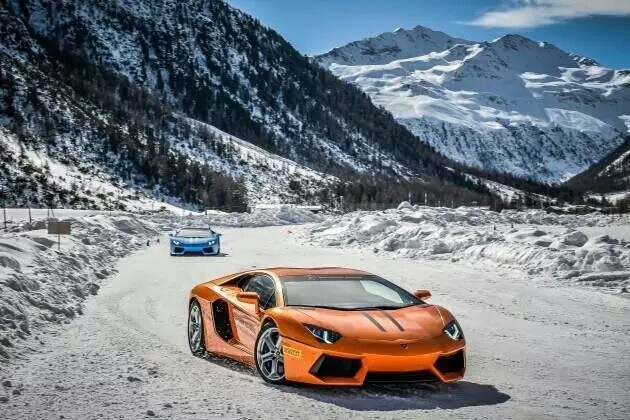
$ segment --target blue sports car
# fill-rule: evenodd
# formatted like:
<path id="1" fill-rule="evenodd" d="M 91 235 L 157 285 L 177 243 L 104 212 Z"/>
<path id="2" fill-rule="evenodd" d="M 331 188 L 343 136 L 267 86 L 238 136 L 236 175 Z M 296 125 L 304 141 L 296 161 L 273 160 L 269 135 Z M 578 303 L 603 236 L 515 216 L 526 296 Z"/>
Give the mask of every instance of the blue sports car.
<path id="1" fill-rule="evenodd" d="M 221 234 L 215 232 L 211 229 L 185 228 L 176 232 L 170 239 L 170 256 L 180 256 L 189 253 L 195 253 L 205 255 L 219 255 L 220 251 L 220 240 Z"/>

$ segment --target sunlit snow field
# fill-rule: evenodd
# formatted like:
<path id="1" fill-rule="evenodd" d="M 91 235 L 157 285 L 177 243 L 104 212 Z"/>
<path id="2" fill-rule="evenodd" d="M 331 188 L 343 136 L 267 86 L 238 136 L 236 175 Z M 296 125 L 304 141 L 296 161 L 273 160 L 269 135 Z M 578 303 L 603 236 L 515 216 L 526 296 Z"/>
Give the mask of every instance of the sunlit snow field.
<path id="1" fill-rule="evenodd" d="M 0 381 L 0 412 L 3 418 L 138 418 L 153 416 L 177 419 L 217 418 L 228 419 L 265 417 L 346 419 L 351 418 L 625 418 L 629 417 L 630 340 L 627 320 L 630 313 L 630 300 L 625 292 L 629 276 L 628 217 L 552 215 L 539 211 L 493 213 L 480 208 L 435 208 L 402 204 L 398 209 L 323 217 L 290 207 L 254 211 L 249 214 L 210 213 L 208 218 L 198 215 L 182 218 L 179 212 L 154 215 L 122 213 L 55 211 L 55 216 L 72 220 L 73 235 L 63 238 L 59 252 L 54 237 L 47 235 L 41 214 L 29 225 L 27 212 L 13 212 L 9 232 L 0 233 Z M 433 295 L 430 302 L 450 308 L 461 323 L 467 338 L 467 372 L 464 381 L 446 386 L 400 385 L 334 389 L 268 386 L 247 367 L 214 356 L 201 360 L 190 355 L 185 335 L 188 291 L 197 283 L 232 272 L 258 267 L 279 266 L 348 266 L 374 272 L 410 290 L 429 289 Z M 185 225 L 210 226 L 222 233 L 222 256 L 173 258 L 168 255 L 168 233 Z"/>

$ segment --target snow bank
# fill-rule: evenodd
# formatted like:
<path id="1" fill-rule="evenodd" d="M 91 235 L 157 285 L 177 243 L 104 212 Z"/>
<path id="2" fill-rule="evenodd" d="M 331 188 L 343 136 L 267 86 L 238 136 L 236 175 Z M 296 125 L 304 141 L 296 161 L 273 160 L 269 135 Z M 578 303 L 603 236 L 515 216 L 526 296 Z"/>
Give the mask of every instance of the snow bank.
<path id="1" fill-rule="evenodd" d="M 288 205 L 275 208 L 259 209 L 255 209 L 250 213 L 228 213 L 217 211 L 208 211 L 207 215 L 192 214 L 182 217 L 172 217 L 171 215 L 157 216 L 152 216 L 154 220 L 160 220 L 165 230 L 174 230 L 184 227 L 206 227 L 210 226 L 245 227 L 257 227 L 317 223 L 323 220 L 322 216 L 315 214 L 308 210 L 298 208 Z"/>
<path id="2" fill-rule="evenodd" d="M 585 227 L 605 226 L 611 223 L 626 225 L 630 222 L 627 216 L 621 219 L 596 214 L 580 216 L 548 214 L 541 210 L 493 212 L 477 208 L 461 208 L 455 209 L 414 206 L 403 202 L 397 209 L 379 212 L 357 212 L 326 220 L 305 232 L 305 241 L 317 245 L 372 249 L 376 252 L 398 257 L 419 258 L 444 258 L 456 261 L 460 259 L 483 263 L 490 262 L 498 265 L 522 269 L 530 274 L 550 274 L 556 278 L 574 279 L 582 283 L 600 286 L 623 287 L 630 284 L 630 244 L 604 235 L 589 237 L 578 229 Z"/>
<path id="3" fill-rule="evenodd" d="M 193 215 L 186 217 L 176 217 L 169 213 L 136 215 L 123 212 L 55 211 L 55 215 L 72 223 L 72 235 L 62 237 L 61 250 L 57 250 L 57 236 L 47 234 L 45 219 L 39 218 L 30 223 L 23 220 L 28 218 L 28 210 L 13 211 L 8 232 L 0 232 L 0 363 L 20 354 L 20 349 L 29 346 L 36 347 L 43 334 L 53 329 L 55 325 L 67 323 L 82 313 L 83 303 L 88 296 L 97 294 L 101 281 L 113 273 L 118 259 L 145 245 L 148 239 L 154 238 L 162 232 L 188 226 L 263 226 L 321 222 L 323 218 L 308 211 L 287 206 L 274 209 L 257 210 L 251 213 L 234 213 L 210 212 L 207 216 Z"/>
<path id="4" fill-rule="evenodd" d="M 160 232 L 157 225 L 138 216 L 120 213 L 111 215 L 95 214 L 65 218 L 72 223 L 72 235 L 62 237 L 59 251 L 56 236 L 47 234 L 46 223 L 44 219 L 12 224 L 9 231 L 0 235 L 0 361 L 4 361 L 19 353 L 20 348 L 37 342 L 42 334 L 56 324 L 66 323 L 82 313 L 83 303 L 87 296 L 97 294 L 100 282 L 114 272 L 114 266 L 117 260 L 146 243 L 147 238 L 154 237 Z"/>

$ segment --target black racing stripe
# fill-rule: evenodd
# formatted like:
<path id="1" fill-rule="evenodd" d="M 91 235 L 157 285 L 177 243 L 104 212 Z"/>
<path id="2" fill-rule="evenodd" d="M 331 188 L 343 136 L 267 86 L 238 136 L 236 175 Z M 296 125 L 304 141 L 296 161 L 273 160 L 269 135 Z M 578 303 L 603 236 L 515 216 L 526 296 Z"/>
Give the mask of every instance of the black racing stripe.
<path id="1" fill-rule="evenodd" d="M 384 327 L 373 318 L 370 314 L 365 312 L 360 312 L 367 318 L 380 330 L 384 332 L 386 331 Z"/>
<path id="2" fill-rule="evenodd" d="M 404 331 L 404 328 L 398 323 L 396 319 L 392 317 L 389 313 L 381 309 L 380 308 L 381 313 L 385 315 L 400 331 Z"/>

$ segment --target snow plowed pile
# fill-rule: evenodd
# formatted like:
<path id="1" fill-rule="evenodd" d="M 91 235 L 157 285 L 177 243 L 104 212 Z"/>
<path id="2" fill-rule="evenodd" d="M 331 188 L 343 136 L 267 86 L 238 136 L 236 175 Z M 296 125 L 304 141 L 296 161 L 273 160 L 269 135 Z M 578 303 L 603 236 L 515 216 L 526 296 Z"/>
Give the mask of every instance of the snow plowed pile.
<path id="1" fill-rule="evenodd" d="M 311 228 L 306 234 L 306 241 L 318 245 L 357 248 L 367 248 L 377 252 L 399 257 L 420 258 L 464 259 L 481 263 L 492 262 L 499 265 L 522 269 L 531 274 L 550 274 L 556 277 L 573 280 L 587 284 L 610 287 L 626 287 L 630 282 L 630 244 L 604 235 L 588 236 L 580 231 L 580 227 L 591 227 L 629 223 L 627 216 L 623 219 L 615 219 L 597 214 L 581 216 L 548 214 L 539 210 L 494 212 L 477 208 L 461 208 L 455 209 L 418 206 L 402 203 L 398 209 L 379 212 L 355 212 L 336 218 L 331 218 Z"/>
<path id="2" fill-rule="evenodd" d="M 234 213 L 212 212 L 206 217 L 199 215 L 181 218 L 171 214 L 137 215 L 122 213 L 88 213 L 62 210 L 55 213 L 73 216 L 63 219 L 70 221 L 72 226 L 72 235 L 62 237 L 61 250 L 57 250 L 57 236 L 47 234 L 45 219 L 28 222 L 12 222 L 8 233 L 0 233 L 0 363 L 20 354 L 25 347 L 37 347 L 47 331 L 53 329 L 55 325 L 67 323 L 78 315 L 82 314 L 83 303 L 88 296 L 97 294 L 101 281 L 114 272 L 117 261 L 134 250 L 146 245 L 147 239 L 152 239 L 163 232 L 187 226 L 265 226 L 320 222 L 322 218 L 308 211 L 288 206 L 273 209 L 257 210 L 251 213 Z M 15 210 L 15 214 L 24 213 L 17 219 L 24 218 L 27 213 Z"/>
<path id="3" fill-rule="evenodd" d="M 44 220 L 12 226 L 11 231 L 0 236 L 0 361 L 7 360 L 24 346 L 37 346 L 43 332 L 52 325 L 65 323 L 82 313 L 82 304 L 86 297 L 98 293 L 100 281 L 112 274 L 117 260 L 146 243 L 146 238 L 156 236 L 159 231 L 154 223 L 143 220 L 139 217 L 121 214 L 115 215 L 94 214 L 82 217 L 65 219 L 72 223 L 72 235 L 62 238 L 61 250 L 58 250 L 56 236 L 47 234 L 46 225 Z"/>
<path id="4" fill-rule="evenodd" d="M 307 210 L 291 206 L 285 205 L 276 208 L 262 209 L 257 209 L 249 213 L 227 213 L 219 211 L 210 211 L 205 215 L 192 215 L 178 218 L 167 215 L 160 217 L 154 217 L 154 220 L 159 220 L 165 230 L 174 230 L 184 227 L 200 227 L 217 226 L 240 227 L 253 227 L 276 226 L 296 224 L 317 223 L 323 221 L 322 217 Z"/>

